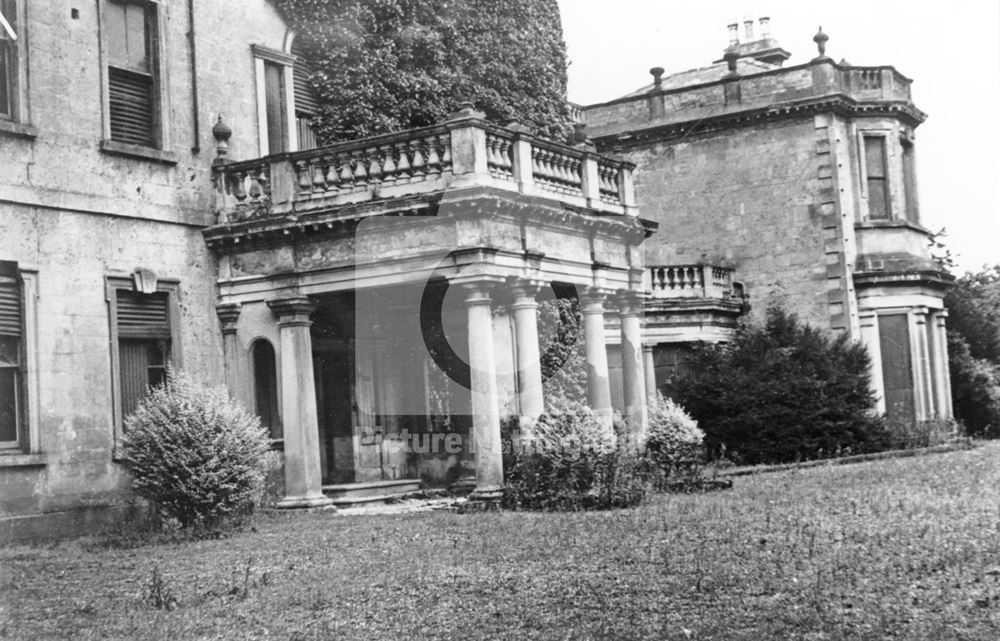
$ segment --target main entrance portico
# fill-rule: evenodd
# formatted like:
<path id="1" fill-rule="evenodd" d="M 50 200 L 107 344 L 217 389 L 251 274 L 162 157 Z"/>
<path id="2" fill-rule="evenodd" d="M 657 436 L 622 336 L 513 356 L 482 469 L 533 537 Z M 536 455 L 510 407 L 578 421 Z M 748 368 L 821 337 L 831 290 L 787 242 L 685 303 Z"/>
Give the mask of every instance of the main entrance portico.
<path id="1" fill-rule="evenodd" d="M 324 504 L 323 486 L 419 479 L 444 485 L 475 476 L 472 500 L 497 501 L 503 486 L 500 419 L 519 414 L 527 426 L 545 410 L 537 328 L 537 299 L 552 295 L 553 285 L 581 299 L 584 314 L 588 387 L 592 406 L 611 420 L 604 315 L 623 313 L 622 332 L 630 351 L 623 363 L 630 425 L 637 434 L 645 430 L 645 379 L 636 312 L 642 285 L 642 242 L 651 230 L 635 216 L 629 164 L 595 155 L 590 147 L 557 145 L 483 122 L 481 115 L 466 108 L 440 126 L 299 153 L 218 166 L 219 223 L 204 234 L 220 260 L 220 314 L 226 318 L 228 379 L 235 395 L 249 402 L 262 375 L 252 371 L 251 346 L 262 339 L 274 345 L 284 447 L 285 495 L 281 505 L 293 507 Z"/>

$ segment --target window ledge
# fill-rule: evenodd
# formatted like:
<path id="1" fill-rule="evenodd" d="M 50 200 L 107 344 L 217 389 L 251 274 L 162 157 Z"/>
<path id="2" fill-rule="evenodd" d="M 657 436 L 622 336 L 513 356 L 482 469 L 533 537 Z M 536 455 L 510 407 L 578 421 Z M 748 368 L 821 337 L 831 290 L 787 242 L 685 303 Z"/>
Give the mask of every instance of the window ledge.
<path id="1" fill-rule="evenodd" d="M 904 228 L 911 229 L 926 234 L 932 233 L 928 229 L 916 223 L 907 220 L 895 219 L 891 220 L 873 219 L 866 219 L 855 223 L 855 229 Z"/>
<path id="2" fill-rule="evenodd" d="M 134 145 L 105 139 L 101 141 L 100 147 L 101 151 L 108 154 L 152 161 L 168 165 L 176 165 L 178 161 L 175 153 L 151 148 L 138 145 Z"/>
<path id="3" fill-rule="evenodd" d="M 37 129 L 33 125 L 6 120 L 0 120 L 0 135 L 7 135 L 32 140 L 36 138 L 38 133 Z"/>
<path id="4" fill-rule="evenodd" d="M 0 453 L 0 468 L 11 467 L 39 467 L 47 465 L 47 457 L 43 454 L 32 454 L 16 453 L 8 454 Z"/>

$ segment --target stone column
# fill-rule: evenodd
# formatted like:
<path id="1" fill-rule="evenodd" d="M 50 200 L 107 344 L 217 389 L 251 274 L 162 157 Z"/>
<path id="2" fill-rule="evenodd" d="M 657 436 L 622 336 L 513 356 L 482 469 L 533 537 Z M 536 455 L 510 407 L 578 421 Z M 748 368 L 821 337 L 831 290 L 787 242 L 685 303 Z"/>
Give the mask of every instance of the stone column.
<path id="1" fill-rule="evenodd" d="M 278 502 L 278 508 L 299 508 L 328 506 L 333 502 L 322 493 L 317 413 L 310 328 L 311 324 L 310 315 L 316 305 L 305 296 L 269 301 L 268 305 L 278 320 L 281 366 L 280 370 L 281 400 L 284 434 L 285 497 Z"/>
<path id="2" fill-rule="evenodd" d="M 916 417 L 917 421 L 930 419 L 935 414 L 930 382 L 930 372 L 928 348 L 927 313 L 927 308 L 916 308 L 910 312 L 911 347 Z"/>
<path id="3" fill-rule="evenodd" d="M 643 370 L 644 372 L 647 402 L 651 402 L 656 398 L 657 388 L 655 377 L 654 344 L 645 344 L 642 346 L 643 356 Z"/>
<path id="4" fill-rule="evenodd" d="M 502 445 L 500 429 L 499 406 L 490 292 L 494 283 L 487 281 L 473 281 L 463 283 L 466 293 L 471 393 L 471 406 L 473 418 L 473 440 L 475 448 L 476 486 L 469 499 L 474 502 L 495 504 L 501 499 L 503 484 Z"/>
<path id="5" fill-rule="evenodd" d="M 624 407 L 631 433 L 635 443 L 639 444 L 644 441 L 648 424 L 648 419 L 642 346 L 642 331 L 643 299 L 639 293 L 628 291 L 619 295 L 622 370 Z"/>
<path id="6" fill-rule="evenodd" d="M 878 318 L 875 311 L 864 311 L 859 313 L 860 331 L 860 340 L 867 350 L 870 358 L 871 368 L 871 388 L 876 398 L 876 405 L 877 413 L 883 416 L 886 412 L 886 408 L 881 350 L 879 334 Z"/>
<path id="7" fill-rule="evenodd" d="M 537 319 L 538 304 L 536 297 L 541 288 L 537 282 L 525 280 L 517 280 L 513 286 L 513 301 L 512 308 L 515 326 L 516 366 L 518 374 L 518 399 L 523 428 L 527 430 L 544 411 L 544 406 L 540 359 Z"/>
<path id="8" fill-rule="evenodd" d="M 944 310 L 936 310 L 930 314 L 929 330 L 931 338 L 933 380 L 938 417 L 949 419 L 953 417 L 953 413 L 946 329 L 946 319 L 949 313 Z"/>
<path id="9" fill-rule="evenodd" d="M 225 374 L 226 386 L 232 398 L 237 399 L 249 409 L 254 409 L 248 404 L 249 396 L 247 389 L 249 382 L 244 374 L 245 367 L 243 367 L 244 359 L 239 349 L 237 334 L 237 325 L 241 309 L 240 303 L 227 303 L 216 306 L 217 315 L 220 321 L 223 338 Z"/>
<path id="10" fill-rule="evenodd" d="M 610 392 L 609 375 L 605 333 L 604 302 L 606 298 L 606 291 L 595 288 L 589 288 L 581 297 L 581 306 L 585 343 L 585 354 L 587 369 L 587 380 L 588 402 L 592 410 L 611 426 L 613 413 Z"/>

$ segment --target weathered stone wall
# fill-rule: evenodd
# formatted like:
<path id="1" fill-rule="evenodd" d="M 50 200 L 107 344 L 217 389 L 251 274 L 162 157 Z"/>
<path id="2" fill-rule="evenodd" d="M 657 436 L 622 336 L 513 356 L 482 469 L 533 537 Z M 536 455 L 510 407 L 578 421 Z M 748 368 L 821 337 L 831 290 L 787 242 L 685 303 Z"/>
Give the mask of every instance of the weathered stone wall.
<path id="1" fill-rule="evenodd" d="M 659 231 L 646 241 L 646 265 L 692 264 L 702 261 L 735 267 L 735 278 L 744 283 L 751 298 L 754 316 L 760 317 L 770 303 L 779 303 L 816 326 L 830 327 L 823 222 L 816 206 L 820 184 L 816 128 L 812 117 L 755 125 L 702 134 L 695 133 L 678 140 L 651 143 L 626 150 L 626 156 L 638 165 L 636 172 L 637 197 L 642 215 L 659 223 Z"/>
<path id="2" fill-rule="evenodd" d="M 0 260 L 17 261 L 21 269 L 37 272 L 37 398 L 29 398 L 29 407 L 39 409 L 30 419 L 39 444 L 32 459 L 0 454 L 0 540 L 38 534 L 50 522 L 73 530 L 102 522 L 93 510 L 127 501 L 126 479 L 112 456 L 114 442 L 110 322 L 105 286 L 107 276 L 128 276 L 139 266 L 179 282 L 180 344 L 171 348 L 184 367 L 214 383 L 223 383 L 222 343 L 215 311 L 217 267 L 200 231 L 212 218 L 211 162 L 216 155 L 211 128 L 220 112 L 235 132 L 230 142 L 231 158 L 258 156 L 256 93 L 251 43 L 282 50 L 287 31 L 277 12 L 265 0 L 195 2 L 199 133 L 196 138 L 187 0 L 158 2 L 163 50 L 161 76 L 169 95 L 164 152 L 172 153 L 175 163 L 112 155 L 100 149 L 104 130 L 98 3 L 83 4 L 72 11 L 63 3 L 27 2 L 27 23 L 22 25 L 29 52 L 28 123 L 37 130 L 36 138 L 0 133 Z"/>

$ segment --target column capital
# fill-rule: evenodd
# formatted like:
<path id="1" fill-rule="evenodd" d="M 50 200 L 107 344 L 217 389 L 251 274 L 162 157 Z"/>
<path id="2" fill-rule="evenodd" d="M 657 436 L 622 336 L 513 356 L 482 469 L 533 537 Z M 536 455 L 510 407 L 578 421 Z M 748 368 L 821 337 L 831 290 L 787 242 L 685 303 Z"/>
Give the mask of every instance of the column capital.
<path id="1" fill-rule="evenodd" d="M 641 315 L 644 310 L 644 304 L 646 296 L 643 292 L 632 290 L 618 290 L 614 298 L 622 315 Z"/>
<path id="2" fill-rule="evenodd" d="M 311 325 L 310 314 L 315 310 L 316 304 L 309 297 L 299 296 L 272 300 L 266 303 L 278 320 L 278 326 Z"/>
<path id="3" fill-rule="evenodd" d="M 655 346 L 651 343 L 644 343 L 642 346 L 642 350 L 645 354 L 646 353 L 652 354 Z"/>
<path id="4" fill-rule="evenodd" d="M 515 309 L 527 306 L 537 307 L 537 302 L 536 297 L 546 285 L 544 281 L 532 279 L 518 278 L 509 280 L 511 294 L 513 298 L 513 308 Z"/>
<path id="5" fill-rule="evenodd" d="M 224 303 L 216 306 L 217 315 L 221 323 L 222 332 L 224 335 L 236 333 L 238 320 L 241 310 L 241 305 L 238 303 Z"/>
<path id="6" fill-rule="evenodd" d="M 449 281 L 450 285 L 457 285 L 462 287 L 466 294 L 465 301 L 467 305 L 484 304 L 490 304 L 492 301 L 492 291 L 505 280 L 499 276 L 493 276 L 475 275 L 477 276 L 458 277 Z"/>
<path id="7" fill-rule="evenodd" d="M 580 294 L 581 313 L 603 313 L 604 310 L 603 306 L 605 301 L 614 291 L 610 289 L 597 287 L 587 287 L 582 290 Z"/>

